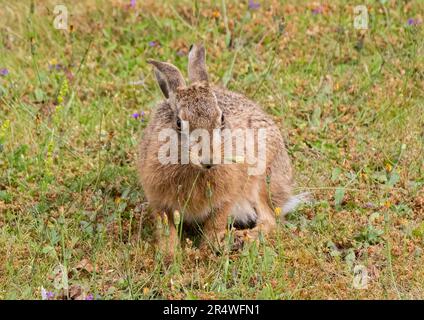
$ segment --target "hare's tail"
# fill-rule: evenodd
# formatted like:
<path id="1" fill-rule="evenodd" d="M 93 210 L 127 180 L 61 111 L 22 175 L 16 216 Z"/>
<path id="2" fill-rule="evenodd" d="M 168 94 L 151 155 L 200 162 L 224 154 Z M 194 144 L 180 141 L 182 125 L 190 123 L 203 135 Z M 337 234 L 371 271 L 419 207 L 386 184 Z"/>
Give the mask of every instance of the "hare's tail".
<path id="1" fill-rule="evenodd" d="M 284 215 L 296 209 L 299 205 L 303 204 L 307 204 L 312 202 L 312 196 L 309 192 L 306 192 L 291 196 L 288 200 L 283 206 L 282 208 L 282 212 Z"/>

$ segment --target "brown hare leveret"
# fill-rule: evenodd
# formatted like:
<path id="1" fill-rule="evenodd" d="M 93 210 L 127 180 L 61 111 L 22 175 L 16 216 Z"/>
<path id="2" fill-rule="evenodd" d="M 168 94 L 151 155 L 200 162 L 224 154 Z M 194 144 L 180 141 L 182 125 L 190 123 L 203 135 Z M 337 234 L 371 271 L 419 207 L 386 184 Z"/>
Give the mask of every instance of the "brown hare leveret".
<path id="1" fill-rule="evenodd" d="M 202 224 L 204 244 L 222 241 L 228 226 L 230 217 L 239 225 L 255 224 L 255 228 L 235 231 L 236 237 L 256 237 L 260 232 L 267 233 L 276 226 L 276 206 L 281 208 L 282 213 L 288 212 L 305 199 L 305 194 L 292 196 L 293 170 L 279 129 L 268 115 L 256 104 L 242 95 L 209 84 L 204 47 L 199 45 L 193 45 L 190 50 L 188 60 L 188 76 L 190 84 L 186 84 L 181 72 L 172 64 L 150 60 L 149 63 L 155 67 L 155 74 L 160 87 L 166 99 L 158 104 L 151 117 L 142 139 L 138 167 L 141 183 L 150 206 L 154 212 L 167 215 L 169 230 L 167 237 L 161 238 L 162 246 L 166 246 L 171 254 L 178 243 L 178 236 L 173 220 L 173 212 L 178 209 L 185 224 Z M 252 167 L 246 156 L 233 155 L 229 162 L 226 153 L 219 163 L 211 161 L 216 154 L 193 152 L 194 142 L 189 133 L 201 129 L 213 136 L 213 132 L 234 131 L 242 132 L 249 130 L 254 132 L 253 141 L 250 145 L 256 151 L 265 145 L 265 151 L 255 159 L 264 162 L 264 170 L 253 174 L 248 170 Z M 172 129 L 176 134 L 176 140 L 169 139 L 168 143 L 173 142 L 181 153 L 173 162 L 163 162 L 163 148 L 165 143 L 160 136 L 164 129 Z M 182 161 L 183 145 L 186 141 L 190 158 L 188 162 Z M 222 156 L 226 141 L 222 138 L 220 151 L 215 152 Z M 230 146 L 235 146 L 237 140 L 236 135 L 230 138 Z M 265 132 L 261 141 L 258 133 L 261 128 Z M 250 146 L 246 144 L 243 150 Z"/>

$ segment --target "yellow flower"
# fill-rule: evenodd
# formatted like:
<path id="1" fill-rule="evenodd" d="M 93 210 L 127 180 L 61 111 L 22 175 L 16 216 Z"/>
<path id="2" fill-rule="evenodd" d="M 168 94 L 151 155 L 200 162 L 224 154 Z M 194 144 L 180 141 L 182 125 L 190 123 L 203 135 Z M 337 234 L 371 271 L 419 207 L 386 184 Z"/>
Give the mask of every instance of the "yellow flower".
<path id="1" fill-rule="evenodd" d="M 150 291 L 151 290 L 147 287 L 144 287 L 143 289 L 143 293 L 144 295 L 148 295 Z"/>
<path id="2" fill-rule="evenodd" d="M 281 207 L 275 207 L 274 212 L 276 216 L 280 216 L 282 212 L 282 211 Z"/>
<path id="3" fill-rule="evenodd" d="M 0 128 L 0 140 L 6 137 L 6 134 L 10 126 L 10 120 L 6 119 L 2 124 Z"/>
<path id="4" fill-rule="evenodd" d="M 212 13 L 212 17 L 218 19 L 220 16 L 220 12 L 218 10 L 214 10 Z"/>
<path id="5" fill-rule="evenodd" d="M 391 172 L 393 168 L 391 164 L 389 163 L 388 162 L 385 166 L 385 168 L 387 172 Z"/>

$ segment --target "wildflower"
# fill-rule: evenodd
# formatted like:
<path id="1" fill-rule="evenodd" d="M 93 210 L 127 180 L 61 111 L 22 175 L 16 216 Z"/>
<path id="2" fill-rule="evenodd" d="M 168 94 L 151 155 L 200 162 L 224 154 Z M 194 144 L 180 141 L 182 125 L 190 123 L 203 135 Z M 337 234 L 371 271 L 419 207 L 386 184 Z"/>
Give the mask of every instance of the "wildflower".
<path id="1" fill-rule="evenodd" d="M 0 127 L 0 140 L 4 139 L 6 136 L 8 130 L 10 126 L 10 120 L 6 119 L 5 122 L 4 120 Z"/>
<path id="2" fill-rule="evenodd" d="M 43 287 L 41 287 L 41 294 L 42 300 L 52 300 L 54 297 L 54 293 L 50 291 L 48 291 Z"/>
<path id="3" fill-rule="evenodd" d="M 149 47 L 156 47 L 158 43 L 155 41 L 152 41 L 148 42 Z"/>
<path id="4" fill-rule="evenodd" d="M 47 292 L 44 287 L 41 287 L 41 294 L 42 300 L 47 300 Z"/>
<path id="5" fill-rule="evenodd" d="M 260 8 L 260 3 L 255 3 L 254 0 L 249 0 L 248 7 L 251 10 L 256 10 Z"/>
<path id="6" fill-rule="evenodd" d="M 166 213 L 163 213 L 163 224 L 166 226 L 168 226 L 168 218 Z"/>
<path id="7" fill-rule="evenodd" d="M 218 19 L 220 16 L 220 12 L 218 10 L 214 10 L 212 13 L 212 17 L 216 19 Z"/>
<path id="8" fill-rule="evenodd" d="M 50 71 L 53 70 L 59 71 L 63 69 L 64 69 L 63 65 L 59 63 L 54 59 L 53 59 L 49 62 L 49 66 L 48 67 Z"/>
<path id="9" fill-rule="evenodd" d="M 410 26 L 416 26 L 420 24 L 421 24 L 421 20 L 417 19 L 410 18 L 407 20 L 407 24 Z"/>
<path id="10" fill-rule="evenodd" d="M 162 219 L 160 212 L 157 216 L 157 227 L 159 230 L 163 228 Z"/>
<path id="11" fill-rule="evenodd" d="M 1 76 L 5 76 L 9 74 L 9 70 L 7 68 L 4 68 L 0 69 L 0 74 Z"/>
<path id="12" fill-rule="evenodd" d="M 132 118 L 137 119 L 142 118 L 140 119 L 143 123 L 144 122 L 144 118 L 145 114 L 144 111 L 142 111 L 139 113 L 137 112 L 132 114 Z"/>
<path id="13" fill-rule="evenodd" d="M 147 287 L 144 287 L 143 289 L 143 293 L 144 295 L 148 295 L 150 291 L 151 290 Z"/>
<path id="14" fill-rule="evenodd" d="M 65 79 L 64 79 L 60 88 L 59 93 L 57 99 L 58 106 L 56 108 L 56 112 L 59 112 L 63 107 L 62 103 L 64 102 L 66 97 L 67 97 L 69 90 L 69 85 L 67 80 Z"/>
<path id="15" fill-rule="evenodd" d="M 130 7 L 133 8 L 136 6 L 136 0 L 130 0 Z"/>
<path id="16" fill-rule="evenodd" d="M 63 66 L 60 64 L 49 64 L 49 69 L 50 71 L 53 70 L 59 71 L 63 69 Z"/>
<path id="17" fill-rule="evenodd" d="M 276 216 L 280 216 L 282 211 L 281 207 L 276 207 L 274 210 L 275 217 Z"/>
<path id="18" fill-rule="evenodd" d="M 162 214 L 162 221 L 164 229 L 164 235 L 168 237 L 170 234 L 170 228 L 167 214 L 164 211 Z"/>
<path id="19" fill-rule="evenodd" d="M 181 218 L 180 214 L 178 210 L 175 210 L 173 215 L 174 225 L 177 226 L 180 224 Z"/>
<path id="20" fill-rule="evenodd" d="M 74 75 L 68 68 L 66 71 L 65 69 L 65 74 L 66 78 L 68 81 L 72 81 L 74 79 Z"/>
<path id="21" fill-rule="evenodd" d="M 88 294 L 85 299 L 86 300 L 94 300 L 94 298 L 93 294 Z"/>
<path id="22" fill-rule="evenodd" d="M 391 164 L 389 163 L 388 162 L 385 166 L 385 168 L 387 172 L 391 172 L 393 168 Z"/>
<path id="23" fill-rule="evenodd" d="M 319 6 L 313 9 L 312 10 L 312 14 L 317 15 L 317 14 L 321 14 L 323 11 L 323 7 L 321 6 Z"/>

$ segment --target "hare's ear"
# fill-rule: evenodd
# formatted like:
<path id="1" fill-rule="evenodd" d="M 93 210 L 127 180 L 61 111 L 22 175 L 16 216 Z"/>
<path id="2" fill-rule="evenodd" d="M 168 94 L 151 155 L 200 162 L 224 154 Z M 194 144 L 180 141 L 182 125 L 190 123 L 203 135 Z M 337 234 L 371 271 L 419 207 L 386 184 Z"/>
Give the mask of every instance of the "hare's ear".
<path id="1" fill-rule="evenodd" d="M 191 82 L 204 81 L 208 82 L 208 76 L 206 66 L 206 53 L 205 48 L 201 45 L 192 45 L 189 52 L 188 59 L 188 71 L 189 81 Z"/>
<path id="2" fill-rule="evenodd" d="M 167 99 L 169 98 L 169 92 L 168 85 L 166 79 L 160 71 L 157 70 L 159 69 L 155 69 L 155 75 L 160 88 L 162 92 Z"/>
<path id="3" fill-rule="evenodd" d="M 185 86 L 185 82 L 183 77 L 181 73 L 178 68 L 173 65 L 169 63 L 164 62 L 160 62 L 153 60 L 148 60 L 147 62 L 155 66 L 155 74 L 160 87 L 162 91 L 166 98 L 169 98 L 170 93 L 175 92 L 177 88 Z"/>

